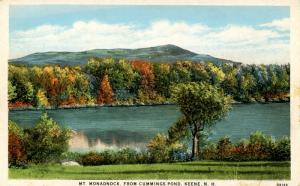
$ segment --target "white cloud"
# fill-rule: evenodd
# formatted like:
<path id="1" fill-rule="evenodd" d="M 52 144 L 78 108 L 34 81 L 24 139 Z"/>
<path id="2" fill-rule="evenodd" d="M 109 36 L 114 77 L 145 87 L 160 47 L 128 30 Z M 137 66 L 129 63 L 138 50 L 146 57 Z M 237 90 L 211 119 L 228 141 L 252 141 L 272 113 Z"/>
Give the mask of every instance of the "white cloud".
<path id="1" fill-rule="evenodd" d="M 262 27 L 274 28 L 280 31 L 289 31 L 290 29 L 290 19 L 288 18 L 283 18 L 285 19 L 281 19 L 273 20 L 273 21 L 269 23 L 265 23 L 260 25 Z"/>
<path id="2" fill-rule="evenodd" d="M 238 61 L 249 63 L 284 63 L 288 62 L 289 53 L 288 40 L 283 38 L 281 33 L 264 25 L 263 29 L 258 29 L 251 26 L 245 26 L 231 25 L 221 28 L 211 28 L 202 24 L 190 24 L 183 22 L 171 22 L 167 20 L 160 20 L 153 23 L 147 27 L 142 28 L 135 25 L 125 24 L 110 24 L 93 21 L 78 21 L 69 27 L 65 27 L 54 25 L 44 25 L 28 30 L 15 32 L 11 33 L 10 41 L 11 53 L 11 58 L 20 57 L 34 52 L 57 51 L 79 51 L 100 48 L 133 48 L 146 47 L 167 44 L 174 44 L 186 49 L 203 54 L 208 54 L 217 57 Z"/>

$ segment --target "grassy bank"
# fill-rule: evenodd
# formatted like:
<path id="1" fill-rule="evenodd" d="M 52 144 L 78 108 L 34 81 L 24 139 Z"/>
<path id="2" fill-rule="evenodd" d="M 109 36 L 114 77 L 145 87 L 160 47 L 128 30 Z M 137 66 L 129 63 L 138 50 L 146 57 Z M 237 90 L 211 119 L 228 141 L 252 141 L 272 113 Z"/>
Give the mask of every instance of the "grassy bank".
<path id="1" fill-rule="evenodd" d="M 266 179 L 290 179 L 290 162 L 229 162 L 207 161 L 197 161 L 193 162 L 175 163 L 151 164 L 114 165 L 92 166 L 81 167 L 83 166 L 75 166 L 47 165 L 33 165 L 26 169 L 9 168 L 9 177 L 15 179 L 25 178 L 26 179 L 255 179 L 259 180 Z"/>

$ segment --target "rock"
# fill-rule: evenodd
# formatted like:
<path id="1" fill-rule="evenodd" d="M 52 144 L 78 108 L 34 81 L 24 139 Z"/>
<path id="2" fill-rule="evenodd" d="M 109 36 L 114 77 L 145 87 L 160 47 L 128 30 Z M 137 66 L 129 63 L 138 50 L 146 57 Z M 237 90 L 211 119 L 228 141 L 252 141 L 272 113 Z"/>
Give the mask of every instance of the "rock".
<path id="1" fill-rule="evenodd" d="M 63 162 L 62 165 L 65 166 L 79 166 L 81 165 L 77 162 L 73 161 L 66 161 L 68 162 Z"/>

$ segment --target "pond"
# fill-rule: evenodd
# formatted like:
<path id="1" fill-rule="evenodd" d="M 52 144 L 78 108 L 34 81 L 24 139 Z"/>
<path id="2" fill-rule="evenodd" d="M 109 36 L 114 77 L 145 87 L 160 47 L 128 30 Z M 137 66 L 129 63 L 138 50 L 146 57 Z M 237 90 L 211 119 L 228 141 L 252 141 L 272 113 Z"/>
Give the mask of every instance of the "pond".
<path id="1" fill-rule="evenodd" d="M 148 141 L 155 136 L 157 132 L 165 133 L 168 129 L 177 119 L 180 115 L 179 109 L 174 105 L 161 105 L 159 106 L 143 106 L 121 107 L 82 108 L 78 109 L 70 109 L 48 110 L 48 114 L 52 117 L 59 123 L 66 127 L 70 128 L 75 131 L 70 142 L 70 151 L 76 151 L 100 150 L 108 148 L 119 148 L 123 147 L 140 148 L 144 148 Z M 219 122 L 210 129 L 208 140 L 216 140 L 226 135 L 230 137 L 235 142 L 242 138 L 247 138 L 251 132 L 260 131 L 275 137 L 290 136 L 290 112 L 289 103 L 271 103 L 269 104 L 235 104 L 226 118 Z M 29 127 L 34 125 L 38 120 L 42 111 L 25 110 L 21 111 L 9 111 L 9 118 L 24 127 Z"/>

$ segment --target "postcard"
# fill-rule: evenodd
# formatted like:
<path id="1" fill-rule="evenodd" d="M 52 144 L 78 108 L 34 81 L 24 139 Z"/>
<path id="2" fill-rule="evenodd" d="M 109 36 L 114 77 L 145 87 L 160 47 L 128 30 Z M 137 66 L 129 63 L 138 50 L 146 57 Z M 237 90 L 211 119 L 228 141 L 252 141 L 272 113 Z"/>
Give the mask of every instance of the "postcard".
<path id="1" fill-rule="evenodd" d="M 205 2 L 123 1 L 112 2 L 106 1 L 64 1 L 2 1 L 1 6 L 1 44 L 3 48 L 1 55 L 2 74 L 1 85 L 1 154 L 4 185 L 24 185 L 119 186 L 200 186 L 249 185 L 292 186 L 300 184 L 299 175 L 299 109 L 300 84 L 299 69 L 299 38 L 300 2 L 266 2 L 240 3 Z"/>

